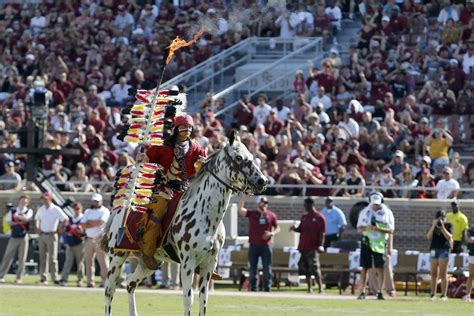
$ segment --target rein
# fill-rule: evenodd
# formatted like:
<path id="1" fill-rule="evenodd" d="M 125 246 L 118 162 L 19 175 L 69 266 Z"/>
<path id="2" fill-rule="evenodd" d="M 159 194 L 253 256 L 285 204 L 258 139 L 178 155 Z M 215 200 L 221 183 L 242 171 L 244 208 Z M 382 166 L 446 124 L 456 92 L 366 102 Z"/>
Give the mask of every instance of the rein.
<path id="1" fill-rule="evenodd" d="M 207 164 L 206 164 L 205 168 L 214 178 L 228 189 L 232 191 L 239 192 L 239 193 L 244 192 L 246 192 L 248 188 L 247 183 L 247 181 L 245 181 L 245 185 L 243 187 L 239 187 L 229 183 L 226 183 L 223 179 L 219 178 L 215 172 L 213 170 L 215 166 L 215 163 L 217 155 L 214 156 L 211 162 Z M 242 172 L 240 167 L 232 158 L 225 147 L 223 148 L 224 152 L 229 159 L 230 159 L 234 166 L 238 171 L 238 172 Z M 210 166 L 212 163 L 212 169 Z"/>

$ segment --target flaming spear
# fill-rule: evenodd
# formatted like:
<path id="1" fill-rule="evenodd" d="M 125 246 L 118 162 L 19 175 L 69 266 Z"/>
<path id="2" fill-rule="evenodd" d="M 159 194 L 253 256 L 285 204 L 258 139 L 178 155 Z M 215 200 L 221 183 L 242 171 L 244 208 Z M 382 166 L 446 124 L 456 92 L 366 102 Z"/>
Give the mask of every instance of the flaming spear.
<path id="1" fill-rule="evenodd" d="M 121 170 L 116 177 L 116 192 L 113 198 L 113 206 L 112 211 L 123 211 L 118 213 L 123 216 L 122 221 L 117 233 L 117 241 L 115 245 L 108 245 L 113 248 L 120 244 L 125 234 L 130 233 L 126 230 L 125 225 L 130 209 L 138 212 L 145 213 L 148 209 L 144 206 L 150 203 L 155 185 L 162 180 L 156 177 L 156 173 L 160 171 L 161 166 L 151 163 L 144 163 L 146 149 L 147 145 L 163 146 L 164 142 L 163 136 L 165 127 L 164 120 L 171 112 L 174 117 L 176 110 L 175 106 L 180 105 L 179 101 L 168 97 L 179 94 L 175 91 L 160 91 L 160 87 L 163 79 L 165 70 L 172 58 L 176 50 L 193 44 L 201 37 L 205 30 L 202 26 L 200 29 L 189 42 L 177 36 L 166 48 L 159 81 L 152 96 L 150 91 L 138 90 L 136 95 L 137 101 L 129 111 L 133 116 L 131 123 L 125 130 L 126 135 L 125 140 L 131 142 L 141 144 L 136 157 L 136 167 L 128 166 Z M 127 236 L 132 240 L 132 236 Z"/>

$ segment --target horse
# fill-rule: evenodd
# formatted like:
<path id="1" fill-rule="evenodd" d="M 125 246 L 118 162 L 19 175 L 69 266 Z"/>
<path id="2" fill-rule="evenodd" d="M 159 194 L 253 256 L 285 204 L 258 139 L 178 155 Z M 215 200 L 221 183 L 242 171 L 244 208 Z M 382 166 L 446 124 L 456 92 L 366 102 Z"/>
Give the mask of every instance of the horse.
<path id="1" fill-rule="evenodd" d="M 229 133 L 228 143 L 209 158 L 195 178 L 191 180 L 188 190 L 184 193 L 178 205 L 163 247 L 156 250 L 155 259 L 159 262 L 173 262 L 172 256 L 166 252 L 167 246 L 172 247 L 179 258 L 185 315 L 190 315 L 190 309 L 193 302 L 193 293 L 192 282 L 197 268 L 201 277 L 199 283 L 200 310 L 199 315 L 205 316 L 208 300 L 208 287 L 211 276 L 216 267 L 219 252 L 223 245 L 225 237 L 225 230 L 222 221 L 233 193 L 261 193 L 266 189 L 267 179 L 255 163 L 252 155 L 238 137 L 235 130 Z M 115 251 L 110 248 L 106 250 L 111 259 L 105 284 L 105 315 L 110 316 L 112 301 L 121 267 L 131 252 L 121 251 Z M 136 271 L 127 276 L 127 289 L 129 301 L 129 315 L 137 316 L 135 297 L 135 288 L 155 271 L 148 269 L 139 255 Z M 120 218 L 112 215 L 106 225 L 102 245 L 113 243 L 117 238 L 117 231 L 112 230 L 114 218 Z"/>

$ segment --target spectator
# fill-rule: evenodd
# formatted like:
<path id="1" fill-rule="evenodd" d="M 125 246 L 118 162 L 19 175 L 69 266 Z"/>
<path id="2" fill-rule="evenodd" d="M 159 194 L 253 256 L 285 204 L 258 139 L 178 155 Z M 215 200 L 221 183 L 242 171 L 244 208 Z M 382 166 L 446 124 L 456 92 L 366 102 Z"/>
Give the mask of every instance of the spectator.
<path id="1" fill-rule="evenodd" d="M 436 184 L 432 176 L 429 168 L 426 167 L 422 169 L 421 174 L 420 181 L 418 185 L 418 187 L 429 188 L 435 188 Z M 435 196 L 435 192 L 430 190 L 418 190 L 417 193 L 418 198 L 423 199 L 427 199 L 432 198 Z"/>
<path id="2" fill-rule="evenodd" d="M 52 280 L 55 284 L 59 284 L 57 272 L 58 272 L 58 228 L 66 223 L 68 218 L 60 207 L 51 202 L 53 198 L 51 192 L 46 192 L 42 195 L 43 205 L 38 210 L 35 216 L 36 227 L 40 234 L 39 239 L 39 252 L 40 270 L 39 268 L 40 279 L 36 284 L 43 285 L 48 285 L 47 277 L 48 265 Z"/>
<path id="3" fill-rule="evenodd" d="M 118 83 L 114 84 L 111 89 L 112 98 L 110 100 L 120 107 L 124 107 L 126 102 L 130 100 L 130 95 L 129 97 L 128 90 L 132 87 L 126 83 L 126 78 L 122 76 L 121 78 L 120 76 Z"/>
<path id="4" fill-rule="evenodd" d="M 241 126 L 249 126 L 253 120 L 253 112 L 255 107 L 250 101 L 249 97 L 245 94 L 239 101 L 239 103 L 236 108 L 234 112 L 235 123 L 237 128 Z"/>
<path id="5" fill-rule="evenodd" d="M 436 128 L 430 133 L 426 139 L 426 145 L 429 146 L 429 151 L 430 157 L 433 162 L 433 168 L 437 171 L 448 165 L 449 165 L 448 149 L 452 146 L 453 138 L 447 132 L 444 128 Z"/>
<path id="6" fill-rule="evenodd" d="M 364 195 L 365 187 L 365 182 L 364 178 L 360 174 L 358 166 L 354 164 L 352 164 L 349 169 L 350 177 L 351 178 L 346 179 L 345 183 L 343 184 L 350 186 L 357 186 L 357 188 L 355 188 L 345 189 L 345 194 L 344 192 L 343 196 L 350 197 L 360 197 Z"/>
<path id="7" fill-rule="evenodd" d="M 446 222 L 446 215 L 445 211 L 441 210 L 436 213 L 436 217 L 432 222 L 432 224 L 427 234 L 427 239 L 430 240 L 431 276 L 431 300 L 436 300 L 436 293 L 438 285 L 438 279 L 441 279 L 441 300 L 446 301 L 447 297 L 448 284 L 447 283 L 447 272 L 450 249 L 451 249 L 453 244 L 452 233 L 452 225 Z"/>
<path id="8" fill-rule="evenodd" d="M 266 103 L 268 98 L 264 95 L 259 95 L 258 98 L 258 105 L 254 108 L 253 112 L 253 116 L 255 121 L 255 125 L 260 125 L 258 124 L 264 125 L 267 120 L 271 110 L 271 106 Z"/>
<path id="9" fill-rule="evenodd" d="M 322 294 L 322 278 L 319 260 L 319 253 L 324 253 L 323 243 L 324 244 L 326 228 L 326 222 L 324 216 L 319 212 L 315 208 L 313 199 L 307 197 L 304 202 L 305 214 L 302 215 L 298 228 L 294 226 L 290 227 L 290 231 L 294 231 L 300 233 L 300 238 L 298 246 L 298 249 L 301 255 L 298 265 L 300 275 L 305 275 L 307 284 L 307 292 L 312 294 L 312 276 L 314 276 L 318 287 L 318 292 Z"/>
<path id="10" fill-rule="evenodd" d="M 20 175 L 16 172 L 15 171 L 15 165 L 13 161 L 8 161 L 5 165 L 5 172 L 4 174 L 0 176 L 0 190 L 18 191 L 21 190 L 22 186 L 22 179 Z M 6 181 L 4 182 L 2 184 L 2 181 Z"/>
<path id="11" fill-rule="evenodd" d="M 277 118 L 277 112 L 275 109 L 271 109 L 270 113 L 265 124 L 265 132 L 270 135 L 275 136 L 280 132 L 284 125 L 284 123 Z"/>
<path id="12" fill-rule="evenodd" d="M 247 199 L 245 194 L 241 199 L 238 205 L 238 210 L 239 216 L 249 218 L 249 242 L 250 246 L 249 251 L 249 268 L 250 290 L 253 291 L 257 291 L 257 265 L 260 257 L 261 258 L 263 269 L 263 288 L 265 292 L 271 292 L 272 276 L 272 237 L 280 232 L 280 225 L 279 227 L 276 214 L 268 209 L 268 202 L 267 198 L 263 196 L 259 198 L 258 206 L 258 210 L 248 210 L 243 207 Z"/>
<path id="13" fill-rule="evenodd" d="M 100 247 L 100 241 L 103 235 L 105 225 L 110 215 L 110 213 L 108 209 L 101 204 L 103 200 L 102 195 L 96 193 L 92 195 L 92 206 L 85 211 L 80 223 L 82 227 L 85 231 L 86 239 L 84 247 L 85 264 L 87 280 L 87 287 L 95 287 L 94 277 L 95 275 L 95 261 L 96 255 L 100 268 L 100 273 L 102 280 L 104 283 L 107 276 L 108 262 L 106 255 Z"/>
<path id="14" fill-rule="evenodd" d="M 15 284 L 21 284 L 28 252 L 29 242 L 29 237 L 28 233 L 29 229 L 29 223 L 33 216 L 33 211 L 28 206 L 31 198 L 27 195 L 22 195 L 19 199 L 17 207 L 13 207 L 8 210 L 7 216 L 7 221 L 11 228 L 11 235 L 4 253 L 2 264 L 0 267 L 0 283 L 5 283 L 4 277 L 9 270 L 12 263 L 15 257 L 18 258 Z"/>
<path id="15" fill-rule="evenodd" d="M 452 212 L 448 212 L 446 216 L 447 222 L 451 224 L 452 228 L 452 236 L 453 242 L 452 253 L 460 254 L 463 250 L 462 249 L 462 243 L 466 236 L 466 233 L 469 227 L 468 220 L 465 214 L 462 213 L 459 206 L 459 200 L 453 199 L 451 203 Z"/>
<path id="16" fill-rule="evenodd" d="M 74 262 L 76 263 L 77 275 L 76 287 L 82 287 L 83 273 L 84 267 L 83 263 L 84 255 L 84 247 L 83 240 L 84 232 L 80 225 L 83 215 L 83 207 L 81 203 L 77 202 L 73 205 L 74 217 L 69 217 L 68 222 L 65 226 L 65 235 L 66 247 L 65 260 L 62 272 L 62 277 L 60 281 L 60 286 L 67 286 L 68 281 L 68 277 Z"/>
<path id="17" fill-rule="evenodd" d="M 439 180 L 436 186 L 437 191 L 437 199 L 452 199 L 457 197 L 458 195 L 458 191 L 460 188 L 459 182 L 452 178 L 452 174 L 453 172 L 451 168 L 449 167 L 445 167 L 443 173 L 443 175 L 444 179 Z"/>
<path id="18" fill-rule="evenodd" d="M 453 171 L 453 179 L 454 179 L 460 183 L 464 182 L 463 181 L 463 177 L 465 173 L 465 169 L 464 165 L 460 162 L 460 156 L 459 152 L 453 152 L 451 162 L 449 166 Z"/>
<path id="19" fill-rule="evenodd" d="M 392 250 L 390 243 L 388 248 L 386 244 L 394 230 L 394 219 L 392 211 L 383 203 L 383 196 L 379 193 L 374 193 L 369 197 L 370 204 L 360 212 L 357 227 L 358 232 L 363 234 L 362 241 L 360 259 L 360 264 L 362 267 L 362 289 L 358 299 L 366 299 L 365 290 L 368 279 L 367 275 L 368 271 L 374 266 L 377 273 L 377 300 L 384 300 L 382 292 L 384 284 L 384 273 L 383 269 L 385 265 L 385 254 L 391 255 Z"/>
<path id="20" fill-rule="evenodd" d="M 325 201 L 326 207 L 321 210 L 321 212 L 325 219 L 326 223 L 326 233 L 324 241 L 324 248 L 326 249 L 331 246 L 331 242 L 341 240 L 344 234 L 347 224 L 345 216 L 341 209 L 334 205 L 334 201 L 332 197 L 328 196 Z"/>

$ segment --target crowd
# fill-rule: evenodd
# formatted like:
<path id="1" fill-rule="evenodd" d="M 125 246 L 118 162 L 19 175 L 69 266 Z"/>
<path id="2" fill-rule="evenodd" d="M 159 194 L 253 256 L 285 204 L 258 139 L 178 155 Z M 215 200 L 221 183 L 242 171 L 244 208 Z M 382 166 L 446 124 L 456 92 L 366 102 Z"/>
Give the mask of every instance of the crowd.
<path id="1" fill-rule="evenodd" d="M 405 190 L 382 190 L 387 197 L 434 198 L 437 192 L 408 190 L 415 187 L 435 187 L 441 178 L 446 180 L 438 197 L 456 195 L 450 190 L 474 184 L 474 163 L 465 166 L 460 162 L 459 153 L 451 151 L 453 144 L 472 137 L 470 125 L 473 121 L 473 77 L 472 4 L 452 4 L 448 1 L 435 1 L 423 5 L 422 1 L 361 1 L 357 7 L 362 21 L 358 42 L 351 45 L 349 54 L 342 54 L 335 45 L 320 67 L 309 62 L 307 71 L 299 70 L 295 74 L 293 98 L 271 101 L 262 93 L 254 104 L 244 96 L 234 115 L 233 126 L 241 129 L 241 137 L 274 184 L 303 184 L 354 185 L 352 189 L 307 189 L 305 195 L 361 196 L 365 194 L 365 184 L 406 186 Z M 119 109 L 132 101 L 128 93 L 129 88 L 153 88 L 160 70 L 160 53 L 175 35 L 190 35 L 198 22 L 219 30 L 206 33 L 195 47 L 179 50 L 164 74 L 170 78 L 248 36 L 315 36 L 324 34 L 326 46 L 331 37 L 337 45 L 337 33 L 342 27 L 342 6 L 352 19 L 355 6 L 354 1 L 336 1 L 290 4 L 283 10 L 255 4 L 246 9 L 249 17 L 237 23 L 234 18 L 239 4 L 231 6 L 205 4 L 175 6 L 170 2 L 122 1 L 70 1 L 29 5 L 7 4 L 2 6 L 3 17 L 0 28 L 7 35 L 0 42 L 1 63 L 0 102 L 2 113 L 0 143 L 2 148 L 17 148 L 23 145 L 18 133 L 25 125 L 31 113 L 28 91 L 44 86 L 51 94 L 48 115 L 48 130 L 42 145 L 50 149 L 77 148 L 82 153 L 78 156 L 45 155 L 41 163 L 43 172 L 53 180 L 66 182 L 58 187 L 66 191 L 105 192 L 112 190 L 111 185 L 98 185 L 93 182 L 112 181 L 117 169 L 133 162 L 136 146 L 119 140 L 117 136 L 123 123 Z M 225 126 L 210 112 L 203 110 L 195 114 L 195 137 L 209 153 L 223 146 Z M 19 182 L 25 168 L 25 155 L 2 154 L 0 169 L 1 179 Z M 292 195 L 301 194 L 301 189 L 281 188 L 266 193 Z M 2 183 L 2 189 L 19 190 L 22 185 Z M 452 175 L 444 177 L 443 171 Z"/>

